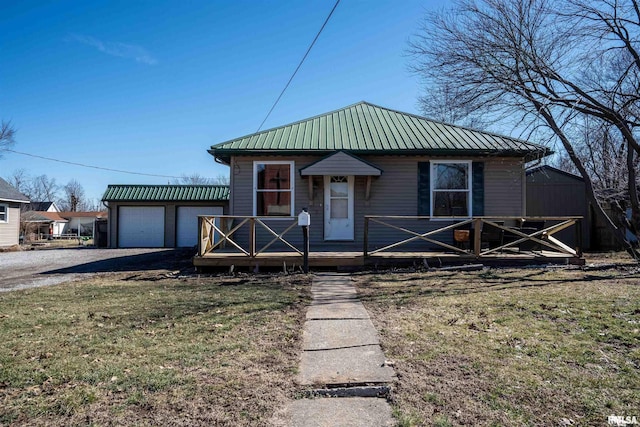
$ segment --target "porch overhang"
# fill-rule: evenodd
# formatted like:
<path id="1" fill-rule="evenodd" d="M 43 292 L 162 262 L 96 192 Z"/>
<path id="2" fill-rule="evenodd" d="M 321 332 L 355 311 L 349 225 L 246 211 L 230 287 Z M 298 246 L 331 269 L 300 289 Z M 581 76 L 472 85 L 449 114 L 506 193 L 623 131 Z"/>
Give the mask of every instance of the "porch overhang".
<path id="1" fill-rule="evenodd" d="M 299 170 L 301 177 L 308 177 L 309 194 L 310 200 L 313 200 L 313 176 L 364 176 L 367 178 L 365 200 L 368 201 L 370 197 L 372 177 L 379 177 L 382 173 L 382 169 L 352 154 L 342 151 L 337 151 Z"/>
<path id="2" fill-rule="evenodd" d="M 343 151 L 337 151 L 299 170 L 301 176 L 337 176 L 341 175 L 360 176 L 380 176 L 382 173 L 382 169 L 370 163 L 363 160 L 356 156 Z"/>

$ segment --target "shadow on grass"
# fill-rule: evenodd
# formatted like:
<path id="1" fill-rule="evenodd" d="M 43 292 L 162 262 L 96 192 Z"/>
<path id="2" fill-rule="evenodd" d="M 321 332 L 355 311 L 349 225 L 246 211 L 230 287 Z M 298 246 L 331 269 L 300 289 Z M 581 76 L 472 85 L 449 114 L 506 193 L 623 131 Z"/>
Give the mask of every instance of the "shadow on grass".
<path id="1" fill-rule="evenodd" d="M 383 278 L 380 282 L 390 282 L 399 283 L 416 282 L 399 289 L 385 289 L 379 286 L 376 291 L 360 296 L 364 300 L 373 301 L 390 296 L 403 298 L 408 297 L 421 297 L 461 295 L 530 288 L 540 288 L 560 284 L 565 284 L 609 281 L 624 278 L 640 278 L 639 273 L 622 276 L 618 274 L 602 276 L 592 275 L 585 275 L 581 277 L 550 279 L 537 277 L 549 272 L 543 270 L 537 270 L 530 273 L 515 277 L 504 277 L 491 273 L 482 273 L 476 276 L 463 276 L 454 274 L 450 276 L 428 277 L 394 278 Z M 445 281 L 449 279 L 457 283 L 443 284 L 438 286 L 424 285 L 419 282 L 427 282 L 433 280 Z M 467 283 L 475 283 L 471 286 L 456 286 L 463 281 Z M 375 281 L 369 283 L 375 285 Z"/>
<path id="2" fill-rule="evenodd" d="M 119 251 L 114 248 L 113 257 L 63 268 L 46 271 L 40 274 L 60 274 L 83 273 L 115 272 L 132 270 L 141 271 L 152 270 L 162 268 L 170 268 L 178 264 L 187 262 L 192 254 L 192 251 L 183 249 L 170 249 L 154 252 L 142 254 L 123 256 L 118 256 Z M 78 249 L 81 250 L 91 250 L 89 249 Z"/>
<path id="3" fill-rule="evenodd" d="M 262 312 L 267 313 L 277 311 L 300 310 L 310 302 L 309 280 L 302 276 L 298 278 L 288 276 L 286 280 L 263 280 L 251 278 L 243 278 L 235 280 L 227 278 L 210 278 L 182 280 L 169 278 L 165 283 L 147 278 L 133 278 L 135 283 L 109 285 L 103 288 L 89 287 L 82 291 L 85 295 L 79 300 L 98 301 L 92 308 L 94 312 L 91 317 L 110 319 L 118 324 L 140 327 L 150 323 L 175 322 L 194 316 L 203 316 L 207 318 L 235 318 L 239 320 L 243 317 Z M 114 311 L 112 303 L 119 298 L 122 302 Z"/>

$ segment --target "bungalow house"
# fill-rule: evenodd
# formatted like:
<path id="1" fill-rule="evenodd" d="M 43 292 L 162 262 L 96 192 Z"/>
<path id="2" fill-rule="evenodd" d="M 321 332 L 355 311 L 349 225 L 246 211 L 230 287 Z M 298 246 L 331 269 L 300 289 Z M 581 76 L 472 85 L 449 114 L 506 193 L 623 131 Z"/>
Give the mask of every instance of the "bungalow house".
<path id="1" fill-rule="evenodd" d="M 401 229 L 419 229 L 421 233 L 475 217 L 523 217 L 526 213 L 525 164 L 551 154 L 549 149 L 526 141 L 438 122 L 417 115 L 400 112 L 365 102 L 361 102 L 335 111 L 213 145 L 209 151 L 216 161 L 230 167 L 230 189 L 229 212 L 238 226 L 244 217 L 254 217 L 272 230 L 256 229 L 252 244 L 258 247 L 268 244 L 270 251 L 287 245 L 280 240 L 269 246 L 275 235 L 284 232 L 286 223 L 306 208 L 310 215 L 309 236 L 311 251 L 333 251 L 362 250 L 363 245 L 378 248 L 400 240 Z M 229 226 L 233 231 L 233 240 L 242 246 L 250 239 L 250 231 Z M 368 221 L 367 216 L 384 216 L 396 223 L 390 227 Z M 289 231 L 287 236 L 292 246 L 301 247 L 301 232 Z M 425 239 L 416 238 L 404 248 L 425 247 Z M 449 229 L 444 239 L 452 243 L 453 233 Z"/>
<path id="2" fill-rule="evenodd" d="M 0 247 L 6 247 L 15 245 L 19 243 L 20 222 L 21 206 L 29 203 L 29 198 L 22 194 L 1 177 L 0 180 Z"/>

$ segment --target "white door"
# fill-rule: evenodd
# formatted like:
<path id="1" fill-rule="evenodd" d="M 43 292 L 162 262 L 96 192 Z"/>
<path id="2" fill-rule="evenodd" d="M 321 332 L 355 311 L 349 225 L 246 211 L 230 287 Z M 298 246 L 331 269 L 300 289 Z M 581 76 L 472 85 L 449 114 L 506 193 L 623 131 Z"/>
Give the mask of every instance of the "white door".
<path id="1" fill-rule="evenodd" d="M 324 216 L 324 236 L 325 240 L 354 240 L 354 176 L 324 176 L 325 207 Z"/>
<path id="2" fill-rule="evenodd" d="M 223 215 L 223 207 L 205 206 L 179 206 L 177 209 L 177 227 L 176 236 L 177 247 L 189 247 L 196 246 L 198 242 L 199 231 L 198 228 L 198 215 Z M 220 220 L 216 219 L 216 226 L 220 227 Z M 219 240 L 219 234 L 215 232 L 216 241 Z"/>
<path id="3" fill-rule="evenodd" d="M 152 206 L 123 206 L 118 209 L 118 246 L 123 248 L 138 247 L 164 247 L 164 207 Z"/>

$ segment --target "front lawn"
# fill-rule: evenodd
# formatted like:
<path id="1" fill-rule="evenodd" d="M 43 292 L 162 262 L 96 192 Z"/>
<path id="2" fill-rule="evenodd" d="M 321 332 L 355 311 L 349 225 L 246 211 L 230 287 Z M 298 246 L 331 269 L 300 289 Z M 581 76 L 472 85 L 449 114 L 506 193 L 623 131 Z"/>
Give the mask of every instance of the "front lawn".
<path id="1" fill-rule="evenodd" d="M 304 314 L 308 302 L 310 277 L 273 275 L 230 277 L 175 278 L 169 275 L 148 273 L 143 275 L 106 274 L 87 281 L 37 289 L 0 294 L 0 425 L 223 425 L 246 426 L 263 425 L 294 393 L 294 378 L 297 371 Z"/>
<path id="2" fill-rule="evenodd" d="M 394 361 L 399 380 L 392 393 L 393 405 L 401 426 L 509 425 L 606 425 L 609 415 L 640 417 L 640 271 L 637 266 L 599 271 L 557 268 L 507 269 L 487 269 L 475 272 L 445 272 L 362 274 L 356 276 L 359 290 L 378 330 L 387 359 Z"/>

